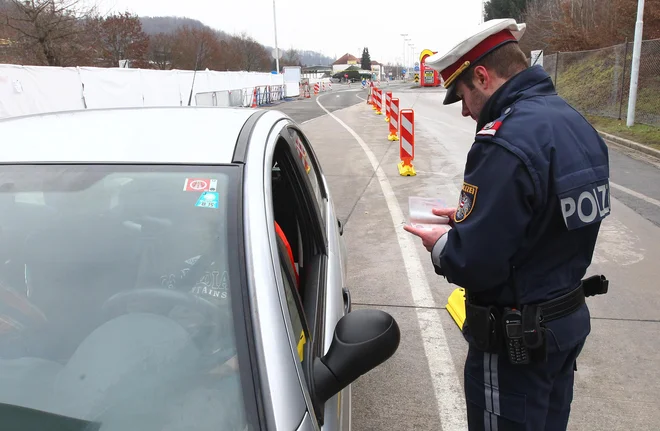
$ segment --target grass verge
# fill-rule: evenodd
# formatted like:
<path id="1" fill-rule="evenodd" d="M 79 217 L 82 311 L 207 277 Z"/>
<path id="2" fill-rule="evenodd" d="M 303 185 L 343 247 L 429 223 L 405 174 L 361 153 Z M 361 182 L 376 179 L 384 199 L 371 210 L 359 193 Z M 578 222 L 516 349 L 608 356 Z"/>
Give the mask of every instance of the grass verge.
<path id="1" fill-rule="evenodd" d="M 631 140 L 640 144 L 643 144 L 655 149 L 660 150 L 660 128 L 641 124 L 636 124 L 630 128 L 627 127 L 625 118 L 621 120 L 591 115 L 587 115 L 586 117 L 596 129 L 622 138 Z"/>

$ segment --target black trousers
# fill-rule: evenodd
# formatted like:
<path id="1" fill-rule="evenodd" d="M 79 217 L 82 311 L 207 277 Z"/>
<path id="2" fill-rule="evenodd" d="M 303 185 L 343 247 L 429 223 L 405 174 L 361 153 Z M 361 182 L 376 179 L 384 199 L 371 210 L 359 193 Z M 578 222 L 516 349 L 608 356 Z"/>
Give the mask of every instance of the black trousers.
<path id="1" fill-rule="evenodd" d="M 566 431 L 573 395 L 574 373 L 577 359 L 586 340 L 582 340 L 578 345 L 565 351 L 548 353 L 548 360 L 545 364 L 512 365 L 506 356 L 486 353 L 470 346 L 464 370 L 468 425 L 469 431 Z"/>

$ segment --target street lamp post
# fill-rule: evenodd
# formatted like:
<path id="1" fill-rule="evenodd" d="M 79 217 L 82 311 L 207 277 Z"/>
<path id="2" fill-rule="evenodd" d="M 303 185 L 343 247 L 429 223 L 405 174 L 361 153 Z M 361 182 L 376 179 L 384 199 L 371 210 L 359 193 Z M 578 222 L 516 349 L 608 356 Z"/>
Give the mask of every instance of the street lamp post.
<path id="1" fill-rule="evenodd" d="M 641 51 L 643 24 L 644 0 L 638 0 L 637 20 L 635 28 L 633 48 L 630 86 L 629 95 L 629 99 L 627 117 L 627 127 L 631 127 L 634 125 L 638 82 L 639 70 Z"/>
<path id="2" fill-rule="evenodd" d="M 414 66 L 415 52 L 415 45 L 413 44 L 410 45 L 411 51 L 411 55 L 409 68 L 411 69 L 409 70 L 413 70 Z"/>
<path id="3" fill-rule="evenodd" d="M 408 66 L 407 61 L 409 61 L 409 54 L 406 49 L 407 46 L 409 46 L 409 42 L 413 39 L 409 38 L 405 38 L 404 43 L 404 66 L 406 69 L 406 74 L 403 75 L 405 76 L 408 72 Z"/>
<path id="4" fill-rule="evenodd" d="M 279 53 L 277 39 L 276 17 L 276 5 L 275 0 L 273 0 L 273 13 L 274 29 L 275 47 L 276 67 L 276 71 L 278 74 L 280 70 L 279 67 Z"/>
<path id="5" fill-rule="evenodd" d="M 402 67 L 405 67 L 405 61 L 406 55 L 405 57 L 405 52 L 406 40 L 407 42 L 406 36 L 409 34 L 402 34 L 400 35 L 404 38 L 403 45 L 403 56 Z M 403 73 L 401 73 L 403 81 L 405 78 L 403 75 Z"/>

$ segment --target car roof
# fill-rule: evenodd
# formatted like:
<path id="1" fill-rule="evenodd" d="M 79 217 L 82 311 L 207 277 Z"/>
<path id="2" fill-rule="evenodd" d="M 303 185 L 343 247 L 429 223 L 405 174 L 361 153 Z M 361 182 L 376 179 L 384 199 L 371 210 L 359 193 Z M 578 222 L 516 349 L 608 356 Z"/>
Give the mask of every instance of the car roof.
<path id="1" fill-rule="evenodd" d="M 226 164 L 231 163 L 239 134 L 248 119 L 257 110 L 244 108 L 194 107 L 140 107 L 136 108 L 116 108 L 58 112 L 10 118 L 0 120 L 0 134 L 3 144 L 0 153 L 0 163 L 131 163 Z"/>

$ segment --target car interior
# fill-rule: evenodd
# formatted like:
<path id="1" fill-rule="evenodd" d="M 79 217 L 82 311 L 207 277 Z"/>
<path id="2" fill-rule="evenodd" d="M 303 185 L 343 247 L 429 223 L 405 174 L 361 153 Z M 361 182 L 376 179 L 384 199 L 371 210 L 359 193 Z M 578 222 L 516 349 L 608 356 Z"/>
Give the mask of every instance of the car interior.
<path id="1" fill-rule="evenodd" d="M 276 150 L 274 158 L 272 173 L 272 189 L 274 216 L 276 224 L 280 227 L 288 244 L 289 244 L 293 260 L 290 270 L 295 273 L 301 274 L 304 270 L 304 262 L 302 234 L 297 212 L 296 207 L 297 203 L 295 198 L 293 186 L 290 179 L 282 170 L 282 165 L 286 170 L 286 163 L 280 164 L 278 159 L 283 157 L 282 151 Z M 304 298 L 304 290 L 300 285 L 298 286 L 301 298 Z M 283 140 L 278 145 L 281 150 L 287 144 Z M 287 268 L 291 260 L 287 257 L 284 261 Z"/>
<path id="2" fill-rule="evenodd" d="M 153 179 L 135 179 L 106 191 L 101 187 L 79 193 L 0 193 L 0 286 L 17 295 L 0 293 L 0 403 L 30 407 L 78 418 L 87 418 L 104 414 L 105 429 L 164 429 L 153 422 L 153 416 L 165 418 L 167 407 L 188 388 L 202 387 L 209 382 L 205 344 L 199 344 L 189 323 L 197 319 L 191 318 L 184 324 L 159 311 L 172 309 L 172 303 L 165 300 L 163 309 L 149 307 L 152 298 L 144 297 L 132 314 L 107 315 L 104 305 L 115 294 L 153 288 L 165 293 L 172 292 L 168 275 L 174 274 L 177 283 L 192 283 L 181 290 L 187 293 L 195 282 L 181 275 L 185 261 L 211 252 L 225 256 L 228 250 L 217 250 L 217 237 L 209 234 L 211 225 L 217 230 L 217 212 L 195 207 L 197 193 L 171 193 L 182 188 L 181 178 L 155 185 Z M 235 405 L 227 402 L 241 390 L 218 392 L 209 387 L 205 402 L 178 414 L 187 415 L 204 405 L 210 410 L 226 410 L 210 406 L 211 399 L 226 398 L 221 404 Z M 27 303 L 34 303 L 47 317 L 47 327 L 32 331 L 25 309 Z M 242 429 L 228 425 L 240 415 L 240 409 L 228 406 L 226 429 Z M 228 378 L 226 385 L 240 385 L 236 375 Z M 199 258 L 187 268 L 192 273 Z M 232 323 L 224 320 L 224 326 L 231 331 Z M 188 425 L 198 421 L 188 417 Z M 232 319 L 230 314 L 219 319 Z"/>

